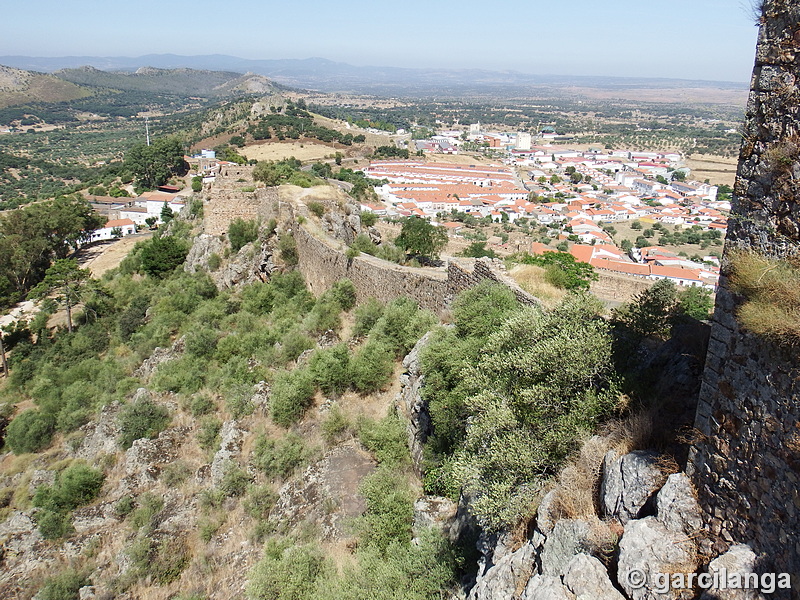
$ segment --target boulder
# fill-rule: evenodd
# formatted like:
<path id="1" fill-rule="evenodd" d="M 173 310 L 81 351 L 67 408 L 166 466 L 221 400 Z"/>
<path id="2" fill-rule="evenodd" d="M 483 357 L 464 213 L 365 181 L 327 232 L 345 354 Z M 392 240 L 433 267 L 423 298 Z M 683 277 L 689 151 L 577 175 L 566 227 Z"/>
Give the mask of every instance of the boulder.
<path id="1" fill-rule="evenodd" d="M 693 487 L 686 474 L 681 472 L 670 475 L 656 497 L 657 517 L 670 531 L 690 535 L 702 529 L 703 525 L 701 509 L 695 495 Z"/>
<path id="2" fill-rule="evenodd" d="M 590 524 L 584 520 L 574 519 L 562 519 L 556 523 L 546 540 L 541 555 L 541 575 L 562 576 L 572 558 L 588 549 L 591 530 Z"/>
<path id="3" fill-rule="evenodd" d="M 479 577 L 475 585 L 470 592 L 467 600 L 507 600 L 520 598 L 520 594 L 533 573 L 538 549 L 529 541 L 516 551 L 505 555 L 483 575 Z"/>
<path id="4" fill-rule="evenodd" d="M 694 573 L 698 566 L 695 544 L 683 534 L 668 530 L 665 525 L 652 516 L 638 520 L 630 520 L 625 526 L 623 535 L 619 542 L 618 581 L 628 596 L 634 600 L 690 599 L 695 597 L 692 590 L 665 589 L 659 590 L 664 582 L 658 579 L 665 574 L 678 573 Z"/>
<path id="5" fill-rule="evenodd" d="M 541 500 L 537 510 L 536 526 L 539 531 L 546 536 L 550 534 L 556 522 L 556 518 L 553 514 L 553 510 L 557 495 L 557 490 L 554 489 L 548 492 Z"/>
<path id="6" fill-rule="evenodd" d="M 613 450 L 607 453 L 603 462 L 603 476 L 600 493 L 601 505 L 605 516 L 616 518 L 623 524 L 632 519 L 642 516 L 642 510 L 654 494 L 662 485 L 664 477 L 656 465 L 657 454 L 649 451 L 635 451 L 618 458 Z"/>
<path id="7" fill-rule="evenodd" d="M 431 432 L 431 421 L 427 404 L 422 397 L 421 390 L 424 383 L 424 378 L 421 372 L 420 354 L 430 339 L 432 333 L 428 333 L 419 340 L 402 362 L 404 371 L 400 378 L 401 388 L 396 402 L 400 407 L 408 421 L 407 429 L 409 441 L 409 446 L 414 466 L 418 473 L 422 474 L 423 446 Z"/>
<path id="8" fill-rule="evenodd" d="M 116 401 L 103 407 L 98 418 L 82 426 L 79 431 L 84 434 L 81 443 L 74 451 L 73 456 L 80 459 L 95 459 L 104 454 L 115 454 L 118 450 L 117 439 L 120 433 L 117 418 L 120 408 L 120 403 Z"/>
<path id="9" fill-rule="evenodd" d="M 624 596 L 613 586 L 607 570 L 601 562 L 595 557 L 582 553 L 573 557 L 567 566 L 563 579 L 564 585 L 575 595 L 577 600 L 625 600 Z"/>
<path id="10" fill-rule="evenodd" d="M 758 572 L 756 562 L 757 556 L 749 546 L 744 544 L 740 544 L 731 547 L 728 551 L 710 562 L 708 569 L 708 573 L 723 573 L 727 576 L 725 585 L 714 585 L 706 590 L 700 600 L 763 600 L 763 596 L 755 589 L 734 589 L 726 587 L 731 575 L 735 577 Z"/>
<path id="11" fill-rule="evenodd" d="M 574 600 L 575 596 L 563 584 L 560 577 L 537 574 L 530 579 L 521 597 L 521 600 Z"/>

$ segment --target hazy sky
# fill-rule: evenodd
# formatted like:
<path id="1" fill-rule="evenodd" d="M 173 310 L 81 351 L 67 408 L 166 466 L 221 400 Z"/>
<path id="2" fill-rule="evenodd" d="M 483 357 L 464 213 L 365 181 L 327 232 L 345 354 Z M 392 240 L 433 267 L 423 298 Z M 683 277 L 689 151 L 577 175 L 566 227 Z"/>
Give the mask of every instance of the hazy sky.
<path id="1" fill-rule="evenodd" d="M 84 0 L 38 0 L 28 3 L 0 0 L 4 24 L 0 42 L 0 55 L 57 56 L 138 56 L 151 53 L 196 54 L 225 54 L 254 59 L 321 57 L 356 65 L 506 69 L 536 74 L 596 75 L 749 81 L 757 34 L 749 8 L 752 0 L 492 0 L 415 0 L 265 1 L 251 0 L 172 2 L 168 0 L 127 2 Z"/>

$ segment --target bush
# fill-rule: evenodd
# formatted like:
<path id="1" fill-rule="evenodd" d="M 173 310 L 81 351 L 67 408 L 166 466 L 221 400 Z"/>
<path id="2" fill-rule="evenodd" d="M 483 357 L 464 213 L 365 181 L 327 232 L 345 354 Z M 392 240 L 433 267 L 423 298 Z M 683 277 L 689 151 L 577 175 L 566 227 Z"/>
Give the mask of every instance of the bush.
<path id="1" fill-rule="evenodd" d="M 295 240 L 291 235 L 284 235 L 280 237 L 278 245 L 279 255 L 282 260 L 286 263 L 286 265 L 291 267 L 297 265 L 299 261 L 299 257 Z"/>
<path id="2" fill-rule="evenodd" d="M 404 476 L 390 467 L 381 467 L 374 473 L 365 478 L 361 486 L 360 490 L 366 501 L 367 509 L 359 524 L 360 536 L 360 544 L 368 548 L 372 547 L 382 552 L 386 551 L 390 544 L 397 542 L 410 543 L 414 511 L 413 500 L 408 483 Z"/>
<path id="3" fill-rule="evenodd" d="M 458 335 L 462 337 L 476 337 L 485 338 L 496 330 L 513 311 L 517 310 L 520 306 L 512 291 L 506 286 L 485 280 L 478 285 L 459 294 L 453 303 L 452 309 Z"/>
<path id="4" fill-rule="evenodd" d="M 369 227 L 374 226 L 377 221 L 377 216 L 374 212 L 362 211 L 360 214 L 360 218 L 362 226 Z"/>
<path id="5" fill-rule="evenodd" d="M 342 310 L 348 311 L 354 307 L 356 303 L 356 288 L 350 279 L 343 279 L 336 282 L 324 296 L 330 297 L 332 299 L 339 305 Z"/>
<path id="6" fill-rule="evenodd" d="M 272 508 L 276 503 L 278 496 L 269 484 L 261 486 L 249 486 L 246 496 L 243 502 L 243 507 L 246 513 L 254 519 L 263 520 L 267 518 Z"/>
<path id="7" fill-rule="evenodd" d="M 348 433 L 352 425 L 338 404 L 334 404 L 329 411 L 327 417 L 322 421 L 321 428 L 323 438 L 328 445 L 333 445 L 341 441 Z"/>
<path id="8" fill-rule="evenodd" d="M 392 301 L 386 307 L 382 316 L 375 325 L 370 335 L 370 339 L 381 343 L 393 353 L 395 357 L 399 358 L 407 354 L 422 336 L 436 324 L 437 319 L 430 311 L 420 310 L 414 301 L 406 297 L 402 297 Z"/>
<path id="9" fill-rule="evenodd" d="M 636 336 L 646 337 L 651 336 L 662 338 L 668 337 L 674 313 L 677 306 L 677 287 L 671 280 L 661 279 L 647 289 L 638 294 L 627 304 L 615 310 L 613 314 L 614 321 L 620 324 Z"/>
<path id="10" fill-rule="evenodd" d="M 164 500 L 149 492 L 144 492 L 138 499 L 138 507 L 132 512 L 130 520 L 131 525 L 137 529 L 144 527 L 151 529 L 159 516 L 164 506 Z"/>
<path id="11" fill-rule="evenodd" d="M 390 349 L 382 343 L 370 340 L 357 353 L 350 361 L 350 379 L 354 388 L 362 394 L 372 393 L 381 389 L 389 382 L 394 369 L 393 357 Z"/>
<path id="12" fill-rule="evenodd" d="M 222 424 L 220 420 L 212 417 L 207 417 L 201 421 L 200 427 L 197 434 L 198 443 L 201 448 L 208 451 L 215 449 L 219 441 L 218 435 Z"/>
<path id="13" fill-rule="evenodd" d="M 361 336 L 368 335 L 374 326 L 383 315 L 384 307 L 381 303 L 371 296 L 365 303 L 357 307 L 354 312 L 355 320 L 353 335 L 357 337 Z"/>
<path id="14" fill-rule="evenodd" d="M 166 465 L 163 469 L 160 477 L 165 486 L 172 489 L 176 488 L 186 481 L 192 475 L 192 469 L 186 462 L 179 460 Z"/>
<path id="15" fill-rule="evenodd" d="M 197 417 L 203 416 L 215 411 L 217 407 L 213 399 L 209 396 L 205 394 L 198 394 L 193 396 L 192 396 L 189 407 L 192 416 Z"/>
<path id="16" fill-rule="evenodd" d="M 312 356 L 309 362 L 309 368 L 315 384 L 321 389 L 324 394 L 337 396 L 344 392 L 350 385 L 349 360 L 349 348 L 342 343 L 332 348 L 316 351 Z"/>
<path id="17" fill-rule="evenodd" d="M 190 561 L 190 552 L 184 539 L 177 537 L 169 537 L 160 541 L 149 537 L 141 537 L 132 544 L 128 550 L 134 572 L 139 579 L 151 578 L 157 585 L 166 585 L 178 579 L 183 571 Z"/>
<path id="18" fill-rule="evenodd" d="M 231 245 L 233 252 L 237 252 L 245 245 L 258 239 L 259 222 L 252 220 L 245 220 L 237 217 L 229 226 L 228 231 L 228 239 Z"/>
<path id="19" fill-rule="evenodd" d="M 308 210 L 317 217 L 320 218 L 322 217 L 325 211 L 325 207 L 321 202 L 311 201 L 307 203 Z"/>
<path id="20" fill-rule="evenodd" d="M 53 486 L 40 486 L 37 490 L 33 500 L 34 506 L 54 511 L 68 511 L 90 502 L 96 497 L 104 481 L 104 476 L 102 472 L 91 468 L 84 464 L 78 463 L 72 465 L 63 471 L 59 473 Z"/>
<path id="21" fill-rule="evenodd" d="M 390 466 L 394 468 L 408 466 L 410 462 L 410 457 L 406 427 L 395 412 L 391 412 L 378 422 L 368 419 L 362 419 L 358 424 L 359 442 L 373 454 L 380 464 Z"/>
<path id="22" fill-rule="evenodd" d="M 233 496 L 235 497 L 242 496 L 250 483 L 251 479 L 247 472 L 231 461 L 229 460 L 225 466 L 225 471 L 221 482 L 219 488 L 226 496 Z"/>
<path id="23" fill-rule="evenodd" d="M 55 428 L 55 419 L 53 415 L 47 414 L 39 410 L 26 410 L 13 419 L 6 429 L 5 442 L 16 455 L 28 452 L 37 452 L 50 444 Z"/>
<path id="24" fill-rule="evenodd" d="M 284 437 L 277 441 L 262 434 L 257 437 L 251 458 L 252 464 L 270 478 L 278 478 L 285 479 L 291 476 L 296 469 L 307 461 L 311 453 L 306 447 L 302 437 L 295 433 L 289 432 Z"/>
<path id="25" fill-rule="evenodd" d="M 164 407 L 156 404 L 149 397 L 124 406 L 121 410 L 117 420 L 120 431 L 118 442 L 123 449 L 129 448 L 135 440 L 146 437 L 151 438 L 155 437 L 168 426 L 171 419 L 168 410 Z"/>
<path id="26" fill-rule="evenodd" d="M 271 416 L 274 422 L 282 427 L 288 427 L 297 421 L 311 404 L 314 397 L 314 386 L 313 379 L 309 371 L 304 368 L 291 371 L 278 373 L 273 384 L 271 392 Z"/>
<path id="27" fill-rule="evenodd" d="M 35 596 L 41 600 L 78 600 L 79 596 L 79 589 L 91 583 L 85 573 L 72 569 L 68 569 L 46 580 L 43 586 Z"/>
<path id="28" fill-rule="evenodd" d="M 218 253 L 212 253 L 208 259 L 208 266 L 209 270 L 213 272 L 218 270 L 221 265 L 222 260 Z"/>
<path id="29" fill-rule="evenodd" d="M 306 546 L 299 546 L 286 542 L 271 540 L 266 544 L 263 557 L 250 572 L 247 588 L 247 597 L 253 600 L 305 600 L 313 598 L 318 579 L 326 572 L 323 554 L 317 549 Z"/>

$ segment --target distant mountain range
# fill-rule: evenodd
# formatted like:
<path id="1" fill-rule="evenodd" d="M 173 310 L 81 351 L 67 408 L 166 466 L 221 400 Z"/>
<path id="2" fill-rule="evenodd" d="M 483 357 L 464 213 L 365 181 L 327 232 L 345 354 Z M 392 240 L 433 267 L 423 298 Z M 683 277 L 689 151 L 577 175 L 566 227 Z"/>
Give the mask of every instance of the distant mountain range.
<path id="1" fill-rule="evenodd" d="M 105 71 L 121 71 L 134 72 L 143 67 L 152 67 L 160 69 L 190 69 L 240 74 L 251 73 L 265 76 L 284 85 L 328 92 L 336 91 L 388 95 L 461 95 L 471 93 L 483 94 L 502 89 L 505 95 L 535 90 L 542 93 L 573 88 L 626 92 L 638 89 L 698 90 L 707 89 L 737 94 L 746 92 L 749 84 L 741 82 L 719 82 L 653 78 L 534 75 L 511 71 L 494 71 L 475 69 L 443 69 L 355 66 L 321 58 L 270 60 L 252 60 L 223 55 L 183 56 L 168 54 L 152 54 L 139 57 L 73 57 L 43 58 L 20 56 L 0 56 L 0 64 L 27 70 L 48 73 L 88 66 Z M 63 77 L 76 82 L 77 76 Z"/>

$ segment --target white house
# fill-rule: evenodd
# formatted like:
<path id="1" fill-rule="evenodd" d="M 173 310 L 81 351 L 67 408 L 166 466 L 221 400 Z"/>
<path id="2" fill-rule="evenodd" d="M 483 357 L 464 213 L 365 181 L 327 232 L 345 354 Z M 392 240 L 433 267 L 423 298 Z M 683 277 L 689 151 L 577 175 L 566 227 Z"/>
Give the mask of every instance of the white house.
<path id="1" fill-rule="evenodd" d="M 101 228 L 93 231 L 90 237 L 90 241 L 102 241 L 130 235 L 136 232 L 136 225 L 131 219 L 123 218 L 125 219 L 110 220 Z"/>

